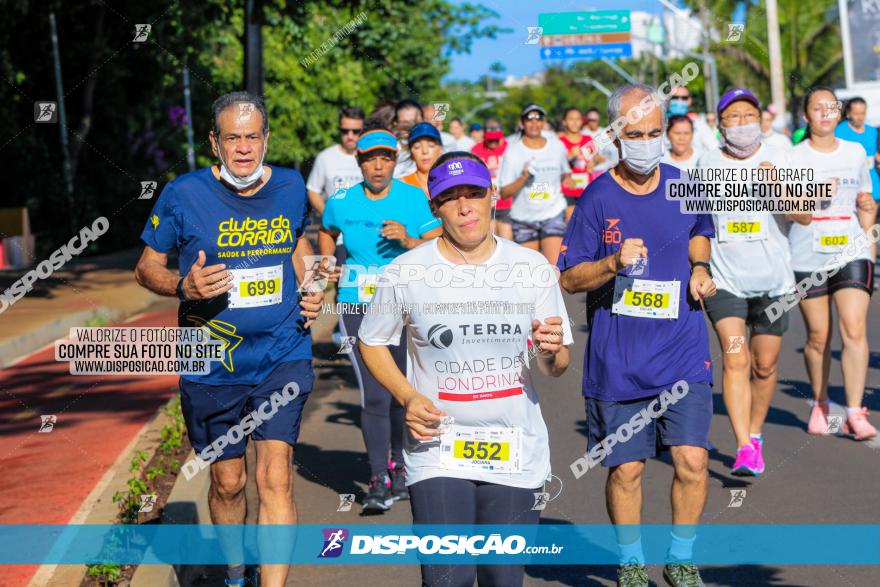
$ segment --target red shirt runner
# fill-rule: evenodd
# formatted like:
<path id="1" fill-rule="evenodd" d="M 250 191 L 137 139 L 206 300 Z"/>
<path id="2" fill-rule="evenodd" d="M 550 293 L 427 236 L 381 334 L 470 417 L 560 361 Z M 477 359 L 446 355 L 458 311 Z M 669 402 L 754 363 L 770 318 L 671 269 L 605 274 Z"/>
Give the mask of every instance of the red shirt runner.
<path id="1" fill-rule="evenodd" d="M 472 153 L 480 157 L 487 166 L 491 175 L 496 194 L 500 186 L 497 185 L 497 173 L 500 168 L 502 158 L 508 144 L 506 140 L 501 138 L 498 145 L 495 149 L 488 149 L 485 142 L 477 143 L 471 150 Z M 510 209 L 513 202 L 513 198 L 501 199 L 499 193 L 499 198 L 496 202 L 496 209 L 501 210 Z"/>
<path id="2" fill-rule="evenodd" d="M 568 139 L 565 133 L 559 133 L 559 137 L 566 149 L 569 162 L 572 170 L 571 177 L 577 184 L 577 188 L 568 188 L 563 185 L 562 190 L 564 195 L 570 197 L 579 197 L 589 182 L 589 170 L 587 164 L 587 160 L 583 155 L 581 149 L 593 141 L 589 135 L 581 135 L 579 141 L 573 142 Z"/>

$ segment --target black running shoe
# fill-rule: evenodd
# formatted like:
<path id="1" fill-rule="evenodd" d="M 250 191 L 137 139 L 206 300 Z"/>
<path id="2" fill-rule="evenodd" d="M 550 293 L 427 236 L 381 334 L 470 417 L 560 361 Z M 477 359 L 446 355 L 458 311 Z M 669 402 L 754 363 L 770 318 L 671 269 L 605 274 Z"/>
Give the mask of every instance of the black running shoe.
<path id="1" fill-rule="evenodd" d="M 368 491 L 363 503 L 362 513 L 367 515 L 380 514 L 388 510 L 394 502 L 391 491 L 391 482 L 387 473 L 380 476 L 373 476 L 370 481 Z"/>
<path id="2" fill-rule="evenodd" d="M 410 498 L 408 490 L 405 481 L 405 471 L 403 463 L 399 463 L 392 460 L 389 463 L 389 470 L 391 482 L 391 492 L 394 500 L 409 500 Z"/>

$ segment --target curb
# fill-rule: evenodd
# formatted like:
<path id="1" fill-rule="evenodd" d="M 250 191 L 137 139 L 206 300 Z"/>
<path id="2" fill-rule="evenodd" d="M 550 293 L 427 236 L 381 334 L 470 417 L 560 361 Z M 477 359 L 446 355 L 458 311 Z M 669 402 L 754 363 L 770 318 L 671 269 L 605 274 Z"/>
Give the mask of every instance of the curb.
<path id="1" fill-rule="evenodd" d="M 183 475 L 179 474 L 165 505 L 160 524 L 191 524 L 210 523 L 207 496 L 210 478 L 209 472 L 205 470 L 196 475 L 193 479 L 187 481 Z M 131 580 L 130 587 L 176 587 L 193 585 L 204 570 L 203 566 L 189 565 L 139 565 Z M 195 458 L 195 452 L 191 451 L 185 461 Z"/>
<path id="2" fill-rule="evenodd" d="M 81 326 L 94 319 L 101 319 L 113 322 L 119 321 L 127 317 L 130 313 L 107 307 L 98 307 L 66 315 L 41 327 L 0 343 L 0 369 L 4 369 L 10 366 L 19 359 L 36 351 L 58 339 L 66 337 L 70 328 Z M 155 302 L 151 301 L 144 308 Z"/>
<path id="3" fill-rule="evenodd" d="M 114 524 L 119 513 L 119 506 L 111 500 L 115 492 L 126 488 L 126 481 L 130 475 L 128 468 L 132 457 L 137 451 L 146 450 L 151 456 L 155 453 L 161 441 L 161 430 L 171 419 L 162 412 L 167 403 L 156 411 L 153 416 L 132 439 L 83 502 L 67 524 Z M 28 587 L 78 587 L 84 578 L 87 569 L 85 565 L 42 565 L 28 583 Z"/>

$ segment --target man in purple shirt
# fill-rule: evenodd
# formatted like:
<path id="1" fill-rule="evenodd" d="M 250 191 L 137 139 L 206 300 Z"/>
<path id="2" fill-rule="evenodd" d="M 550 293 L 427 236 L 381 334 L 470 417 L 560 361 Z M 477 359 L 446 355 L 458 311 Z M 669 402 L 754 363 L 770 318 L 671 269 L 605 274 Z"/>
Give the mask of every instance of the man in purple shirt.
<path id="1" fill-rule="evenodd" d="M 588 292 L 587 314 L 590 333 L 584 360 L 583 381 L 588 427 L 588 453 L 571 466 L 577 478 L 599 462 L 610 469 L 606 486 L 607 506 L 612 523 L 617 526 L 620 553 L 619 584 L 648 586 L 638 526 L 642 502 L 641 481 L 646 459 L 655 456 L 657 444 L 670 449 L 675 471 L 672 488 L 673 532 L 664 575 L 672 585 L 703 585 L 691 560 L 695 531 L 704 507 L 708 489 L 708 433 L 712 415 L 712 376 L 708 337 L 701 306 L 703 299 L 716 293 L 708 265 L 713 227 L 710 216 L 680 213 L 678 203 L 666 199 L 666 183 L 679 178 L 679 169 L 658 162 L 663 154 L 664 109 L 650 86 L 634 85 L 618 88 L 609 99 L 608 112 L 610 122 L 624 116 L 627 122 L 614 141 L 620 153 L 620 163 L 588 186 L 575 208 L 563 240 L 558 264 L 562 287 L 570 293 Z"/>

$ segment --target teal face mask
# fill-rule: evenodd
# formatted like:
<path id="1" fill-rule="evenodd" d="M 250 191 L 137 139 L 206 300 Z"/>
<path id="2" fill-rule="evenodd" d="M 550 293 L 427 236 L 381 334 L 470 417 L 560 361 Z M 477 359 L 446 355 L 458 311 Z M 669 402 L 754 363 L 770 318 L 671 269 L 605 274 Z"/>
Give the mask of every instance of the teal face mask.
<path id="1" fill-rule="evenodd" d="M 672 100 L 669 104 L 668 113 L 670 116 L 679 115 L 684 115 L 688 113 L 688 106 L 686 102 L 681 100 Z"/>

